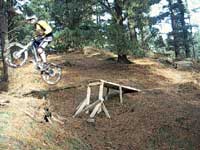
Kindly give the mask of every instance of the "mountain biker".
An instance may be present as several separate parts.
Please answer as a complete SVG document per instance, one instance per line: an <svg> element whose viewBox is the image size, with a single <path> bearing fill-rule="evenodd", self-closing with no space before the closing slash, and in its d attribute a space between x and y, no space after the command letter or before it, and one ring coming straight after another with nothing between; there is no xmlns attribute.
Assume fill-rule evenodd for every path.
<svg viewBox="0 0 200 150"><path fill-rule="evenodd" d="M38 19L34 14L33 16L27 17L26 18L27 22L34 25L35 29L35 37L34 44L41 59L43 63L43 69L46 69L47 65L47 60L45 52L45 50L44 50L49 43L53 40L53 35L51 26L45 21L43 20L38 20Z"/></svg>

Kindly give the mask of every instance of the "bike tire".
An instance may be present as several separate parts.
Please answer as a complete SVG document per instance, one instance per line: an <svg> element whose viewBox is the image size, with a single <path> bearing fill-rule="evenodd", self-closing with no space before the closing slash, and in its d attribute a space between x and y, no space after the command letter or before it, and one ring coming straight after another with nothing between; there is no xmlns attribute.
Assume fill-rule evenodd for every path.
<svg viewBox="0 0 200 150"><path fill-rule="evenodd" d="M17 52L18 52L24 48L24 46L22 44L14 42L15 43L10 43L6 50L5 57L5 61L8 66L13 68L17 68L23 66L25 64L28 57L28 53L27 51L23 52L20 56L16 56Z"/></svg>
<svg viewBox="0 0 200 150"><path fill-rule="evenodd" d="M49 64L48 70L44 71L41 72L42 79L48 84L52 85L57 84L60 80L62 75L62 71L61 67L60 67L57 65L53 63L49 63L48 66ZM52 72L53 70L53 74Z"/></svg>

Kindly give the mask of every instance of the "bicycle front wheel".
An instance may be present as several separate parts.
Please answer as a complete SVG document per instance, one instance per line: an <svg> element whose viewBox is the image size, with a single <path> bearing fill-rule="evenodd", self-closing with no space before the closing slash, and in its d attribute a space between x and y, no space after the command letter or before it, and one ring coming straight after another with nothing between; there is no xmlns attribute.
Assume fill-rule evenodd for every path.
<svg viewBox="0 0 200 150"><path fill-rule="evenodd" d="M52 84L50 85L56 84L60 81L62 73L62 71L61 67L58 66L58 65L51 63L49 63L48 69L47 69L43 71L42 71L41 75L43 80L48 84Z"/></svg>
<svg viewBox="0 0 200 150"><path fill-rule="evenodd" d="M8 66L15 68L20 67L25 64L26 61L28 57L28 53L27 51L21 52L21 50L25 47L22 44L18 43L11 43L7 49L6 51L5 58L5 62L6 62Z"/></svg>

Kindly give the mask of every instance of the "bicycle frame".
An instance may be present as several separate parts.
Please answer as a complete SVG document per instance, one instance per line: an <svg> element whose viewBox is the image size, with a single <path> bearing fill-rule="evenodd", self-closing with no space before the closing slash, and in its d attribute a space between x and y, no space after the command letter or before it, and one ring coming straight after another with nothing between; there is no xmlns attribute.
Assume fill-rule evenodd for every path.
<svg viewBox="0 0 200 150"><path fill-rule="evenodd" d="M19 51L14 54L15 59L16 58L20 58L23 53L25 54L25 58L23 63L21 64L23 64L27 61L28 57L28 52L30 48L33 55L34 60L33 61L34 65L37 65L38 61L39 63L39 58L36 48L34 44L34 40L33 39L26 45L25 46L19 43L11 43L13 44L9 46L11 47L15 45L21 48L23 48L19 50Z"/></svg>

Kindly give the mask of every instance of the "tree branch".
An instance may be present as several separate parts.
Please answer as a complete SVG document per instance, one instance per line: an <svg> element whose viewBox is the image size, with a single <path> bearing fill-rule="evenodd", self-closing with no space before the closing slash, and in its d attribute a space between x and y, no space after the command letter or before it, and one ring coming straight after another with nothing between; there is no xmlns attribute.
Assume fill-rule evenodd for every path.
<svg viewBox="0 0 200 150"><path fill-rule="evenodd" d="M103 2L100 0L97 1L103 6L111 13L112 11L112 9L108 1L109 0L105 0L107 4L107 5Z"/></svg>
<svg viewBox="0 0 200 150"><path fill-rule="evenodd" d="M117 20L117 17L115 13L114 12L112 7L108 1L109 0L105 0L105 3L100 0L97 1L102 5L102 6L106 8L106 9L111 15L113 17Z"/></svg>

